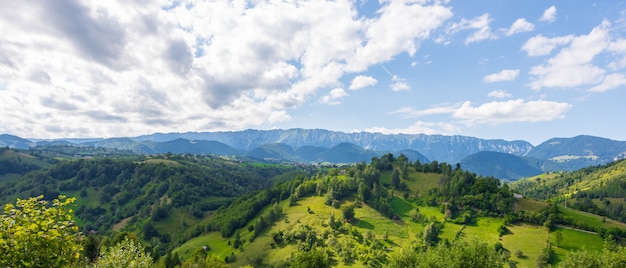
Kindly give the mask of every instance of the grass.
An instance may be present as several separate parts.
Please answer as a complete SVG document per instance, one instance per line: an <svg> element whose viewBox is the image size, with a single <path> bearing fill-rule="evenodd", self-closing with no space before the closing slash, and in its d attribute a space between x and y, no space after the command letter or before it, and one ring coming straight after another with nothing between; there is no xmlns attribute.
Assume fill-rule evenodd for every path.
<svg viewBox="0 0 626 268"><path fill-rule="evenodd" d="M177 253L182 259L187 259L197 249L202 248L202 246L209 246L210 248L209 254L213 254L221 257L229 255L234 250L228 244L228 240L222 238L219 232L212 232L195 238L194 238L186 242L174 250L173 249L173 253Z"/></svg>
<svg viewBox="0 0 626 268"><path fill-rule="evenodd" d="M515 225L507 226L509 232L502 236L501 242L504 248L508 250L511 254L510 258L518 263L518 267L536 267L536 260L541 254L546 245L546 241L548 237L548 233L544 227L526 224ZM522 252L523 256L520 258L515 255L518 250Z"/></svg>
<svg viewBox="0 0 626 268"><path fill-rule="evenodd" d="M406 182L411 195L417 193L420 197L422 193L429 191L427 190L434 188L438 186L438 182L441 175L434 173L427 173L409 172L409 176L405 182Z"/></svg>
<svg viewBox="0 0 626 268"><path fill-rule="evenodd" d="M558 208L560 212L563 216L568 217L572 219L574 223L583 224L590 227L599 228L617 228L622 230L626 230L626 223L619 222L614 220L597 215L581 211L575 210L559 205Z"/></svg>
<svg viewBox="0 0 626 268"><path fill-rule="evenodd" d="M598 251L602 250L604 241L603 238L598 235L571 229L559 228L557 227L554 231L550 233L550 240L553 241L553 258L552 262L556 263L564 259L567 255L569 251L587 250L592 251ZM557 239L557 233L561 233L562 241L556 245Z"/></svg>
<svg viewBox="0 0 626 268"><path fill-rule="evenodd" d="M183 222L188 226L192 226L201 220L197 219L182 211L180 209L172 208L170 211L170 216L163 220L155 222L155 227L160 233L171 234L178 232L183 230L177 229L181 227L179 226L184 226Z"/></svg>
<svg viewBox="0 0 626 268"><path fill-rule="evenodd" d="M476 237L480 239L491 243L495 243L499 239L498 228L501 224L502 225L504 220L502 218L478 217L475 224L466 225L463 231L464 236L469 237Z"/></svg>

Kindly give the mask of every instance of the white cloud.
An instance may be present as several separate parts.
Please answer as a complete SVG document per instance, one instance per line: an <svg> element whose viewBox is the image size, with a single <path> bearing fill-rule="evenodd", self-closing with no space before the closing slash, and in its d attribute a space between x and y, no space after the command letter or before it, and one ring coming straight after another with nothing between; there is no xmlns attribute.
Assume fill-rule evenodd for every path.
<svg viewBox="0 0 626 268"><path fill-rule="evenodd" d="M449 114L453 112L460 107L460 103L453 105L446 105L436 106L431 108L419 110L415 109L411 107L403 107L397 110L390 112L390 114L402 114L409 118L414 117L418 117L430 115L445 114Z"/></svg>
<svg viewBox="0 0 626 268"><path fill-rule="evenodd" d="M490 92L489 92L487 96L489 97L501 99L505 98L509 98L513 96L509 93L503 90L495 90Z"/></svg>
<svg viewBox="0 0 626 268"><path fill-rule="evenodd" d="M599 84L589 89L590 92L602 92L617 88L617 87L626 86L626 78L624 74L618 73L613 73L615 74L611 74L604 77L603 81Z"/></svg>
<svg viewBox="0 0 626 268"><path fill-rule="evenodd" d="M550 23L554 22L556 20L557 10L555 6L551 6L545 10L542 16L542 17L538 20L543 21Z"/></svg>
<svg viewBox="0 0 626 268"><path fill-rule="evenodd" d="M492 20L490 18L488 12L482 15L471 19L462 18L460 22L452 24L448 29L449 34L453 34L461 31L470 30L475 30L465 40L465 44L469 44L475 42L491 39L498 39L498 36L492 32L489 25Z"/></svg>
<svg viewBox="0 0 626 268"><path fill-rule="evenodd" d="M453 14L446 2L427 2L383 1L373 17L360 13L354 1L314 1L302 2L280 1L200 1L188 5L181 3L165 8L157 4L146 5L141 2L109 1L63 1L52 4L46 1L13 1L0 10L0 25L4 38L0 37L0 131L33 137L81 136L128 136L152 132L222 130L235 130L290 120L289 110L313 99L318 91L333 89L321 102L336 103L348 94L341 87L341 78L361 72L405 52L413 56L423 42ZM376 78L364 76L353 81L349 88L354 90L375 84ZM393 90L407 90L410 86L403 79L392 84ZM65 16L63 10L73 10L72 14Z"/></svg>
<svg viewBox="0 0 626 268"><path fill-rule="evenodd" d="M429 115L436 115L449 114L451 118L467 125L512 123L513 122L534 122L551 121L557 119L563 118L565 113L573 106L570 104L543 100L533 101L525 101L521 99L516 100L502 101L496 101L483 104L479 106L474 106L468 101L461 103L450 105L445 105L422 110L416 110L410 107L405 107L395 111L391 114L404 114L410 117L417 117Z"/></svg>
<svg viewBox="0 0 626 268"><path fill-rule="evenodd" d="M492 124L519 122L539 122L550 121L563 118L565 113L573 106L571 104L540 100L527 102L521 99L502 102L492 102L483 104L479 106L474 106L468 101L463 103L451 116L467 125L483 124L487 123Z"/></svg>
<svg viewBox="0 0 626 268"><path fill-rule="evenodd" d="M356 90L364 88L370 86L376 85L378 81L374 78L369 76L357 75L352 81L351 85L349 86L349 90Z"/></svg>
<svg viewBox="0 0 626 268"><path fill-rule="evenodd" d="M519 69L507 69L501 71L497 73L490 74L484 77L483 81L490 83L494 82L507 81L511 81L515 79L519 74Z"/></svg>
<svg viewBox="0 0 626 268"><path fill-rule="evenodd" d="M340 104L340 99L349 95L341 88L336 88L332 90L331 90L329 94L325 96L320 99L320 102L330 105L336 105Z"/></svg>
<svg viewBox="0 0 626 268"><path fill-rule="evenodd" d="M524 18L520 18L516 20L506 32L505 36L510 36L517 33L529 32L534 30L534 24L531 23L527 21Z"/></svg>
<svg viewBox="0 0 626 268"><path fill-rule="evenodd" d="M539 56L546 55L550 54L553 50L559 46L566 45L570 43L574 39L574 35L563 36L551 38L544 37L543 35L537 35L527 40L523 46L522 45L522 50L526 51L528 56Z"/></svg>
<svg viewBox="0 0 626 268"><path fill-rule="evenodd" d="M607 66L613 70L618 70L626 67L626 39L620 39L611 43L607 49L608 49L608 51L613 53L617 56L615 60L608 64Z"/></svg>
<svg viewBox="0 0 626 268"><path fill-rule="evenodd" d="M363 30L364 38L364 45L356 48L356 55L348 61L347 70L358 72L365 70L368 66L389 60L398 53L405 52L412 56L417 50L421 41L429 38L432 31L438 28L448 19L452 16L451 8L439 5L422 5L417 1L381 1L383 7L377 11L378 17L376 18L362 20L366 26Z"/></svg>
<svg viewBox="0 0 626 268"><path fill-rule="evenodd" d="M405 79L401 78L396 75L395 74L392 78L392 81L395 81L390 86L393 91L406 91L410 90L410 86L407 83Z"/></svg>
<svg viewBox="0 0 626 268"><path fill-rule="evenodd" d="M459 128L453 124L449 123L441 122L431 122L417 121L409 126L405 128L394 128L376 127L368 128L364 131L371 132L377 132L385 134L426 134L430 135L435 134L450 135L460 132Z"/></svg>
<svg viewBox="0 0 626 268"><path fill-rule="evenodd" d="M587 35L574 37L569 46L562 49L558 54L551 58L544 64L532 67L530 73L533 77L531 81L530 85L533 90L538 90L545 87L552 88L568 88L595 84L602 81L605 73L605 70L593 64L593 59L609 46L609 41L608 22L605 21L600 25L596 27Z"/></svg>

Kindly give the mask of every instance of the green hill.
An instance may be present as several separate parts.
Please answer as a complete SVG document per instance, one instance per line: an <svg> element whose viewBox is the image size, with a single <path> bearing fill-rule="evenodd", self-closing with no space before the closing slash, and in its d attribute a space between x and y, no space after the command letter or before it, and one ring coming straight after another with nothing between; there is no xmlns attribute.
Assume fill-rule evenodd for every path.
<svg viewBox="0 0 626 268"><path fill-rule="evenodd" d="M125 232L140 239L154 258L162 258L161 262L178 258L189 266L198 261L198 254L213 255L235 267L250 265L257 267L282 267L315 260L333 267L400 267L403 259L425 258L422 263L431 263L452 251L460 255L448 258L447 263L464 263L463 258L487 258L501 266L507 263L523 267L557 263L567 257L568 251L581 249L581 240L591 252L603 249L603 237L625 237L626 224L543 201L515 197L509 185L491 177L482 177L446 163L410 161L406 156L395 157L391 154L372 158L372 162L339 167L295 166L227 160L215 157L168 154L159 157L101 158L66 161L25 174L21 179L0 184L0 196L6 204L20 197L43 195L49 200L61 193L77 197L75 212L80 229L105 243ZM465 255L479 250L481 254Z"/></svg>
<svg viewBox="0 0 626 268"><path fill-rule="evenodd" d="M586 168L572 172L564 172L544 174L516 182L511 184L512 187L527 196L542 199L549 199L561 201L567 200L567 205L585 211L609 217L626 223L626 214L623 208L624 206L626 194L626 160L622 160L605 165Z"/></svg>
<svg viewBox="0 0 626 268"><path fill-rule="evenodd" d="M50 166L59 161L49 158L31 155L26 151L21 151L14 149L10 149L6 147L0 147L0 182L5 181L16 180L22 175L35 170Z"/></svg>
<svg viewBox="0 0 626 268"><path fill-rule="evenodd" d="M51 199L60 194L78 197L76 215L83 231L87 232L93 230L103 234L110 234L113 228L134 231L147 241L156 236L161 242L175 244L190 238L193 225L206 218L213 211L228 204L238 197L271 186L273 177L296 171L295 167L271 165L254 165L224 160L219 158L170 155L159 158L147 158L136 160L101 158L67 161L26 174L18 180L5 183L0 188L1 201L8 203L18 198L42 195L47 199ZM156 227L156 231L144 226L149 225Z"/></svg>
<svg viewBox="0 0 626 268"><path fill-rule="evenodd" d="M566 257L569 250L581 248L575 244L583 239L590 250L602 249L603 238L598 234L563 227L573 218L585 218L584 214L574 210L556 208L545 202L527 199L515 199L507 186L494 179L480 177L461 170L454 170L444 162L435 167L431 164L407 163L386 155L368 165L356 165L342 171L330 170L327 175L299 179L276 186L271 190L238 200L229 207L216 213L207 226L209 231L179 246L173 251L185 260L204 245L210 248L209 253L226 260L234 267L250 264L256 267L282 267L305 252L322 249L329 259L331 266L343 267L386 266L399 254L400 250L417 244L434 242L455 244L478 239L492 246L506 249L508 262L516 263L517 267L535 267L539 261L554 264ZM394 188L386 161L392 161L391 169L401 169L406 163L410 165L407 176L400 179L407 187ZM603 232L614 228L620 235L626 231L626 225L598 221L596 227ZM244 211L246 207L252 207L258 212L237 217L235 211ZM567 238L546 244L558 232L567 234ZM425 237L433 228L438 231L433 241ZM355 212L346 220L345 209L352 206ZM270 199L276 200L260 208L255 205ZM425 169L436 171L424 173L417 171ZM287 197L288 189L295 189Z"/></svg>

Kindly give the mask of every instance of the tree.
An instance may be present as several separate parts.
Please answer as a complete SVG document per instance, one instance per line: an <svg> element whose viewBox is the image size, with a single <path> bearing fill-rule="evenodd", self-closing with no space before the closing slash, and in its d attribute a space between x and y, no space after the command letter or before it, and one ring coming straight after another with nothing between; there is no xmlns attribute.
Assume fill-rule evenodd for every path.
<svg viewBox="0 0 626 268"><path fill-rule="evenodd" d="M395 189L398 189L398 187L400 183L400 175L397 169L394 169L392 173L391 182L391 183Z"/></svg>
<svg viewBox="0 0 626 268"><path fill-rule="evenodd" d="M421 214L419 211L419 207L418 209L417 207L412 210L411 211L409 215L410 216L412 220L416 222L420 220L422 215Z"/></svg>
<svg viewBox="0 0 626 268"><path fill-rule="evenodd" d="M355 205L352 203L348 203L350 204L345 204L341 206L341 209L343 217L345 220L349 221L353 219L354 219L355 213L354 208L355 210Z"/></svg>
<svg viewBox="0 0 626 268"><path fill-rule="evenodd" d="M424 247L424 245L416 245L416 248L406 248L392 252L389 256L389 260L388 267L400 267L404 268L419 267L425 267L482 268L498 268L503 267L503 261L500 254L486 243L475 239L465 241L460 241L450 244L441 243L436 246L428 247L424 250L419 249Z"/></svg>
<svg viewBox="0 0 626 268"><path fill-rule="evenodd" d="M423 239L426 244L434 244L437 240L439 231L437 226L435 222L432 222L426 226L423 232Z"/></svg>
<svg viewBox="0 0 626 268"><path fill-rule="evenodd" d="M298 251L292 255L291 260L290 267L297 268L321 268L330 267L330 260L327 252L323 250L319 249L313 249L309 251Z"/></svg>
<svg viewBox="0 0 626 268"><path fill-rule="evenodd" d="M562 242L563 236L561 231L557 231L555 234L555 238L556 246L559 247L560 247Z"/></svg>
<svg viewBox="0 0 626 268"><path fill-rule="evenodd" d="M332 229L335 229L336 228L336 224L334 212L333 214L331 211L329 219L328 224Z"/></svg>
<svg viewBox="0 0 626 268"><path fill-rule="evenodd" d="M604 248L601 252L584 250L570 252L563 261L559 263L558 267L575 268L600 267L610 267L608 268L626 267L626 248L622 247L619 247L611 249Z"/></svg>
<svg viewBox="0 0 626 268"><path fill-rule="evenodd" d="M73 212L69 207L76 199L61 195L50 203L44 200L43 195L26 199L17 199L16 205L7 204L0 219L0 267L66 267L75 265L80 258L82 249L79 239L79 233L73 217Z"/></svg>
<svg viewBox="0 0 626 268"><path fill-rule="evenodd" d="M110 248L105 248L101 257L96 262L93 267L96 268L111 268L124 267L133 268L152 267L153 261L149 254L145 253L138 245L139 243L127 238Z"/></svg>

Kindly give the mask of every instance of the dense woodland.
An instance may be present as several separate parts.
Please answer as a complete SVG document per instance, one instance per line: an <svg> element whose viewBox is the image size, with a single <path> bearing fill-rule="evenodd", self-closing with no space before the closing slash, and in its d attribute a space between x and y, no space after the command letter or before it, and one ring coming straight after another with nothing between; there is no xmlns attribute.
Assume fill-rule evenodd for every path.
<svg viewBox="0 0 626 268"><path fill-rule="evenodd" d="M30 249L51 248L60 241L68 245L71 258L61 258L50 266L105 266L105 262L138 260L147 266L170 267L217 267L231 265L294 267L328 267L340 264L375 267L469 267L500 267L517 265L511 254L518 254L516 260L525 257L524 252L510 252L499 242L462 237L465 226L477 226L486 219L504 219L497 227L499 236L506 235L511 226L526 224L541 226L551 233L561 224L596 232L611 245L626 236L626 228L594 225L578 222L557 205L566 193L571 195L569 206L609 217L614 200L599 206L592 201L591 209L580 206L595 198L624 198L620 182L623 177L623 162L566 173L551 174L554 178L514 184L516 190L529 196L554 200L534 209L522 209L510 186L493 177L483 177L464 170L459 164L410 162L404 155L385 154L370 161L347 166L307 166L248 162L209 156L166 154L151 156L122 156L50 161L17 179L8 180L0 184L1 201L8 204L2 219L4 230L20 230L15 217L34 220L38 227L29 227L31 238L22 232L4 231L0 243L2 265L26 267L45 261L40 258L21 263L10 262L18 253L8 241L28 240L48 230L36 218L40 211L64 211L54 226L67 226L71 232L54 234L65 240L43 241ZM373 211L390 224L401 224L417 228L415 235L407 236L361 227L368 219L361 216L368 208ZM599 257L593 253L573 255L560 261L564 267L579 261L602 263L624 263L621 246L604 247L607 253ZM222 252L208 244L187 253L178 249L197 237L210 236L218 232L217 240L228 242ZM259 256L251 259L249 252L260 243L275 250L290 252L284 259L277 261ZM573 186L593 175L605 178L596 186L570 192L564 185ZM549 240L534 264L541 267L555 262ZM322 221L291 222L293 210L305 209L309 217L317 217ZM460 228L454 236L440 236L450 228ZM133 248L134 254L127 255L119 248ZM616 209L612 218L617 219L624 213ZM432 183L432 187L418 188L427 183ZM11 166L14 174L20 168Z"/></svg>
<svg viewBox="0 0 626 268"><path fill-rule="evenodd" d="M540 176L515 182L512 186L529 197L540 199L548 199L559 202L567 206L580 210L608 217L622 222L626 222L626 212L623 205L626 201L626 160L622 160L601 166L596 166L585 168L572 172L566 172L554 173L547 176Z"/></svg>

